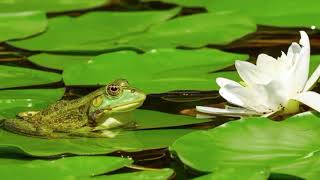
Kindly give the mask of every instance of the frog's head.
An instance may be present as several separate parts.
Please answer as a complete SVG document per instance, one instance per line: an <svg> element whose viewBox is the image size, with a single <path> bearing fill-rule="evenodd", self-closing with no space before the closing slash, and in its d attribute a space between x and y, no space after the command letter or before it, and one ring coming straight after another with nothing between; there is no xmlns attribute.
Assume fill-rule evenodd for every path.
<svg viewBox="0 0 320 180"><path fill-rule="evenodd" d="M96 116L99 116L114 113L119 113L131 111L141 106L146 98L145 94L139 90L130 86L127 80L121 79L119 79L107 85L105 88L101 89L102 93L98 96L94 98L91 102L89 110L89 114ZM99 117L93 117L95 119Z"/></svg>

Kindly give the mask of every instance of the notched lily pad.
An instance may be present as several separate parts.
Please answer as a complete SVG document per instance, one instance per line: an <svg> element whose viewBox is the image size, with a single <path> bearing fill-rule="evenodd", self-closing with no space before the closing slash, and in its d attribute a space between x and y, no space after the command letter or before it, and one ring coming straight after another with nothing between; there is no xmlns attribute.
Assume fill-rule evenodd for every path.
<svg viewBox="0 0 320 180"><path fill-rule="evenodd" d="M209 119L198 119L194 117L187 116L181 115L177 115L159 112L155 111L145 110L138 109L138 110L133 111L134 115L135 120L136 118L137 128L140 129L160 128L173 127L187 125L202 123L210 121Z"/></svg>
<svg viewBox="0 0 320 180"><path fill-rule="evenodd" d="M50 19L49 21L48 30L44 33L38 36L18 41L11 41L9 44L19 48L31 50L54 51L101 51L115 46L115 44L111 43L107 47L100 44L103 42L111 42L115 39L139 33L143 33L152 25L166 20L178 13L179 9L172 9L174 10L160 11L127 12L94 12L85 14L79 17L74 18L66 16L62 16Z"/></svg>
<svg viewBox="0 0 320 180"><path fill-rule="evenodd" d="M166 180L170 178L173 175L174 171L170 169L166 168L165 169L153 170L148 170L136 172L128 173L123 173L110 175L104 176L98 176L94 178L100 180L106 179L109 180L128 180L126 179L135 180Z"/></svg>
<svg viewBox="0 0 320 180"><path fill-rule="evenodd" d="M0 42L15 39L25 38L29 36L37 34L44 31L46 29L47 25L47 21L45 13L38 11L31 11L31 12L9 13L0 13ZM0 3L0 9L1 9L1 1Z"/></svg>
<svg viewBox="0 0 320 180"><path fill-rule="evenodd" d="M61 76L60 74L42 71L26 68L17 67L0 65L0 89L6 88L17 87L28 86L46 84L57 82L61 81Z"/></svg>
<svg viewBox="0 0 320 180"><path fill-rule="evenodd" d="M303 3L298 0L291 0L289 4L285 1L270 0L268 1L255 0L239 1L235 1L231 3L229 1L195 0L161 0L164 2L176 4L189 7L201 7L205 8L210 12L216 12L221 13L230 12L239 12L244 15L247 15L258 24L263 25L285 27L306 27L308 28L313 26L318 29L319 23L312 18L319 16L319 11L318 9L319 1L315 0L308 0ZM145 1L156 1L154 0L142 0Z"/></svg>
<svg viewBox="0 0 320 180"><path fill-rule="evenodd" d="M238 75L234 72L210 73L212 72L233 64L236 59L247 59L248 55L241 55L223 52L218 50L205 49L189 51L185 50L164 49L150 51L142 55L139 55L131 51L127 51L105 54L95 57L91 60L65 69L63 75L64 82L68 85L103 85L117 78L123 78L128 80L132 86L142 89L145 93L156 93L174 90L181 90L185 89L192 90L213 90L218 88L213 79L217 77L226 75L227 78L238 79Z"/></svg>
<svg viewBox="0 0 320 180"><path fill-rule="evenodd" d="M33 156L51 156L63 154L90 155L111 153L112 152L122 150L122 151L133 152L151 149L155 149L168 147L172 143L178 138L195 130L183 129L144 130L130 131L123 131L113 138L81 138L59 139L48 139L19 135L0 129L0 152L8 152L28 155Z"/></svg>
<svg viewBox="0 0 320 180"><path fill-rule="evenodd" d="M259 117L237 120L239 121L229 122L209 131L200 131L189 134L179 139L171 146L171 150L188 166L200 171L211 172L220 167L242 167L251 166L270 167L271 173L276 173L292 175L308 179L313 179L320 176L319 171L313 167L320 162L317 153L320 147L319 137L320 139L320 119L318 114L308 113L299 114L281 122L272 121L266 118ZM306 172L305 167L309 167Z"/></svg>
<svg viewBox="0 0 320 180"><path fill-rule="evenodd" d="M92 57L93 56L85 55L67 55L53 54L45 53L42 53L38 54L28 57L28 60L37 65L53 69L62 70L66 69L65 68L73 66L78 64L79 63L83 63L89 61Z"/></svg>
<svg viewBox="0 0 320 180"><path fill-rule="evenodd" d="M79 156L77 157L72 157L64 158L53 160L24 160L16 159L0 158L0 165L1 177L5 179L21 179L22 177L28 179L88 179L93 176L98 175L112 171L116 170L132 163L133 161L129 159L116 157L104 156Z"/></svg>
<svg viewBox="0 0 320 180"><path fill-rule="evenodd" d="M0 1L0 12L12 12L31 11L35 11L35 10L47 12L59 12L75 10L86 9L95 7L100 6L109 2L109 0L57 0L46 0L45 3L41 0L8 0L10 1L4 0L6 1Z"/></svg>
<svg viewBox="0 0 320 180"><path fill-rule="evenodd" d="M40 110L44 108L48 105L53 103L60 99L61 99L64 94L65 89L64 88L61 88L57 89L35 89L13 90L1 90L0 93L0 113L3 117L10 118L15 117L17 113L24 111L32 110L35 111Z"/></svg>

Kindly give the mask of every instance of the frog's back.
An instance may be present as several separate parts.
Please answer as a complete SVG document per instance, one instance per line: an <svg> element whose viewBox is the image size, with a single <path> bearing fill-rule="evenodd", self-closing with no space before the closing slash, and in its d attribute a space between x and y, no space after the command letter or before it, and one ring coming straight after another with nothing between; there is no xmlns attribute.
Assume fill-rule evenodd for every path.
<svg viewBox="0 0 320 180"><path fill-rule="evenodd" d="M87 119L87 110L88 108L86 104L80 104L79 105L78 100L73 100L69 101L65 100L62 100L50 106L29 118L24 120L29 121L35 124L41 126L50 126L51 129L58 131L66 131L72 129L76 129L81 127L87 124L88 120Z"/></svg>

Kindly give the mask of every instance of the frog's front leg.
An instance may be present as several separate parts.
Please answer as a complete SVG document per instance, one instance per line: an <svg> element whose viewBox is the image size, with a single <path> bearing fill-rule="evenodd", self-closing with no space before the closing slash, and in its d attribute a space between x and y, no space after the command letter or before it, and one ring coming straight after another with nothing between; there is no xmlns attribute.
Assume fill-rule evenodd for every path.
<svg viewBox="0 0 320 180"><path fill-rule="evenodd" d="M27 121L20 119L8 119L3 122L2 127L7 130L15 133L27 135L37 136L41 136L52 137L52 130L48 128L42 127L38 127L31 123Z"/></svg>

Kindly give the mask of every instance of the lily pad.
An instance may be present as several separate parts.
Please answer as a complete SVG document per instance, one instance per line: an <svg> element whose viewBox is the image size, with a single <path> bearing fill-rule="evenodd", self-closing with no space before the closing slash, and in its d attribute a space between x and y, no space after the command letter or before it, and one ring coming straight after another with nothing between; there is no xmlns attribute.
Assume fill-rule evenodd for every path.
<svg viewBox="0 0 320 180"><path fill-rule="evenodd" d="M313 177L319 177L320 175L316 165L319 159L315 157L318 153L320 146L319 140L320 136L319 127L320 129L320 119L317 114L308 112L291 117L283 122L276 122L262 117L243 119L233 122L229 122L209 131L198 131L187 135L177 140L171 147L172 152L177 154L181 161L190 167L199 171L211 172L220 167L243 167L250 166L269 167L272 173L282 173L309 179ZM300 164L308 164L308 166L303 166ZM290 167L294 167L294 170L290 170ZM305 167L309 168L305 172Z"/></svg>
<svg viewBox="0 0 320 180"><path fill-rule="evenodd" d="M109 0L89 0L91 1L85 0L46 0L45 3L41 0L8 0L10 1L4 0L6 1L0 1L0 12L14 12L29 11L33 11L37 10L47 12L59 12L75 10L87 9L96 7L100 6L109 2Z"/></svg>
<svg viewBox="0 0 320 180"><path fill-rule="evenodd" d="M79 85L103 85L114 80L114 79L121 78L127 79L131 85L139 88L148 93L155 93L173 90L180 90L184 89L193 90L210 90L217 89L217 85L215 83L215 78L220 76L237 80L239 76L234 72L229 72L209 73L233 64L236 59L245 59L249 56L229 53L216 50L203 49L190 51L185 50L163 49L161 50L153 50L141 55L128 51L104 54L93 58L94 59L84 63L73 66L64 70L63 77L65 83L70 86Z"/></svg>
<svg viewBox="0 0 320 180"><path fill-rule="evenodd" d="M195 48L203 47L208 44L225 45L242 37L243 36L256 31L256 25L249 18L238 13L205 13L181 17L168 21L154 25L145 33L134 36L128 36L123 38L116 42L120 47L136 47L143 50L148 50L156 48L173 48L179 46Z"/></svg>
<svg viewBox="0 0 320 180"><path fill-rule="evenodd" d="M88 155L103 154L109 153L121 150L121 151L134 152L151 149L165 148L172 144L176 139L195 130L183 129L144 130L130 131L123 131L113 138L81 138L59 139L46 139L42 138L25 136L16 134L0 129L0 152L8 152L28 155L33 156L51 156L63 154Z"/></svg>
<svg viewBox="0 0 320 180"><path fill-rule="evenodd" d="M194 178L194 180L227 180L234 179L253 180L267 180L270 174L269 169L265 168L257 167L238 167L234 168L220 168L214 171L214 173L210 173L210 174Z"/></svg>
<svg viewBox="0 0 320 180"><path fill-rule="evenodd" d="M24 49L32 50L55 51L99 51L108 49L111 44L112 47L116 45L112 43L107 46L101 46L101 42L111 42L115 39L139 33L144 33L151 25L167 20L178 13L179 9L172 9L174 10L158 11L128 12L94 12L85 14L79 17L60 16L49 20L48 30L42 34L28 39L17 41L12 41L8 44Z"/></svg>
<svg viewBox="0 0 320 180"><path fill-rule="evenodd" d="M53 160L26 160L14 159L0 158L0 165L1 177L5 179L20 179L22 178L31 179L88 179L93 176L116 170L132 163L133 161L129 159L116 157L100 156L82 156L80 157L72 157L64 158Z"/></svg>
<svg viewBox="0 0 320 180"><path fill-rule="evenodd" d="M134 117L136 120L136 122L139 130L140 129L160 128L169 127L173 127L178 126L195 124L202 123L210 121L209 119L198 119L194 117L187 116L181 115L177 115L159 112L156 111L144 110L139 109L134 111Z"/></svg>
<svg viewBox="0 0 320 180"><path fill-rule="evenodd" d="M12 39L16 39L23 38L43 32L46 29L47 25L47 21L45 13L37 11L35 11L31 12L9 13L0 13L0 42L5 41ZM0 8L1 6L1 1L0 3ZM0 12L2 12L1 9Z"/></svg>
<svg viewBox="0 0 320 180"><path fill-rule="evenodd" d="M92 56L86 55L65 55L55 54L42 53L38 54L28 57L28 60L37 65L53 69L62 70L63 70L68 67L73 66L77 64L82 62L86 62L92 58Z"/></svg>
<svg viewBox="0 0 320 180"><path fill-rule="evenodd" d="M123 173L110 175L104 176L98 176L94 178L99 180L101 179L114 180L129 180L127 179L134 180L164 180L171 179L169 178L173 175L174 171L170 169L161 169L157 170L150 170L137 172L129 173Z"/></svg>
<svg viewBox="0 0 320 180"><path fill-rule="evenodd" d="M0 65L0 89L6 88L17 87L28 86L46 84L57 82L61 81L61 75L56 73L46 72L32 69L26 68L17 67Z"/></svg>
<svg viewBox="0 0 320 180"><path fill-rule="evenodd" d="M230 11L233 12L239 12L252 18L257 24L273 26L286 27L312 27L319 28L320 23L316 21L313 17L319 16L319 11L317 7L320 5L318 0L307 0L302 3L298 0L291 0L289 4L285 1L271 0L267 1L259 0L235 1L231 3L229 1L195 0L161 0L164 2L176 4L189 7L202 7L206 8L210 12L220 12L222 13ZM145 1L156 1L154 0L142 0Z"/></svg>
<svg viewBox="0 0 320 180"><path fill-rule="evenodd" d="M35 110L40 110L47 106L48 105L53 103L60 99L61 99L64 94L64 88L61 88L57 89L36 89L14 90L1 90L0 93L0 115L4 117L9 118L15 117L18 112L21 112L30 110L37 111Z"/></svg>

